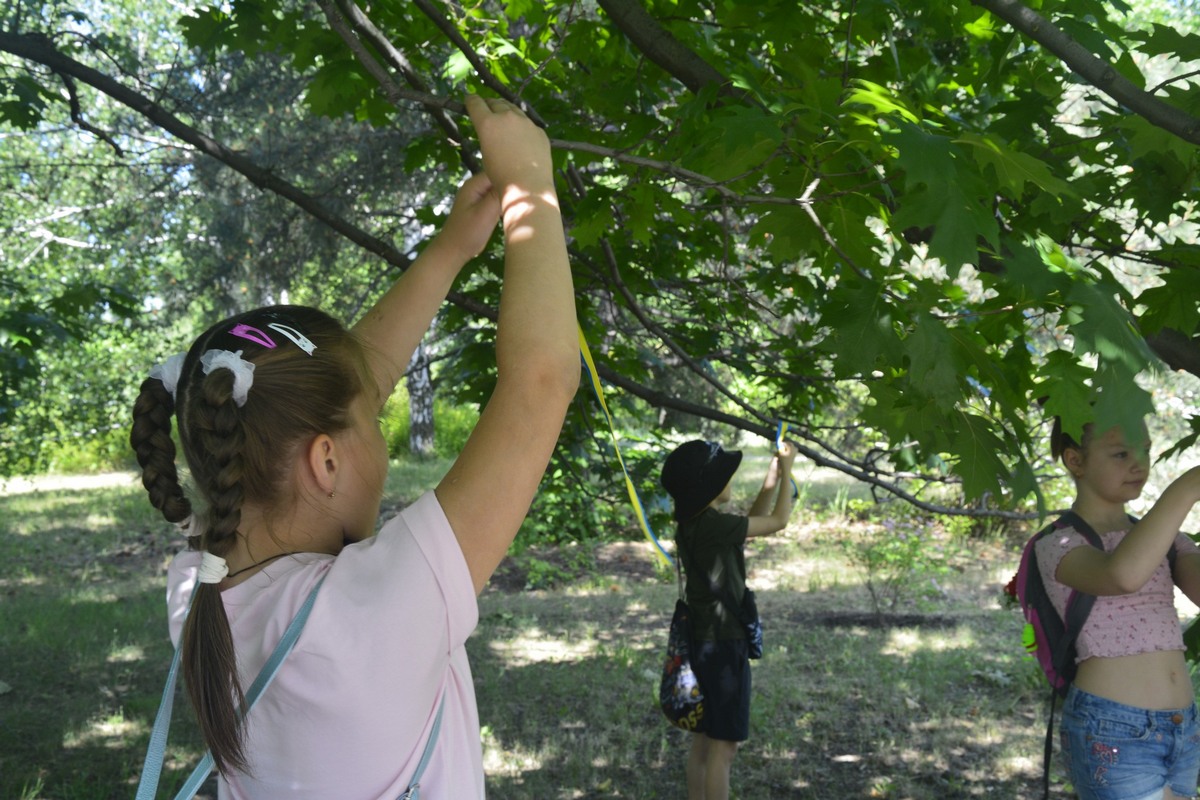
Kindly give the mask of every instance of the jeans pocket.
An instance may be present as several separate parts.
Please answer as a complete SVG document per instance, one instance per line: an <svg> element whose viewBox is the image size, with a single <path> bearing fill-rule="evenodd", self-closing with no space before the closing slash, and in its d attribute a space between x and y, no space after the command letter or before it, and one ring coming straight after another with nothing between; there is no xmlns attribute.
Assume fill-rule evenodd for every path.
<svg viewBox="0 0 1200 800"><path fill-rule="evenodd" d="M1133 719L1127 715L1107 716L1103 714L1097 714L1091 718L1087 727L1090 737L1104 742L1115 743L1126 741L1141 741L1146 740L1151 736L1152 726L1149 719Z"/></svg>

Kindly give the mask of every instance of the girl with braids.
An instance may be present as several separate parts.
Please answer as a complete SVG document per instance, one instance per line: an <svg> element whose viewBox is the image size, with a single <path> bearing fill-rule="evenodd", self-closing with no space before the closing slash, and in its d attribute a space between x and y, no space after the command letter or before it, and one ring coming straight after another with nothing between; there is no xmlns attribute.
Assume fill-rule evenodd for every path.
<svg viewBox="0 0 1200 800"><path fill-rule="evenodd" d="M172 357L141 385L131 437L151 500L167 520L184 526L192 548L175 557L168 576L172 636L181 642L185 685L218 768L220 797L395 798L408 788L428 741L435 741L419 783L429 798L484 797L479 720L464 642L478 622L477 596L503 557L532 501L580 378L572 287L546 135L509 103L470 96L466 107L479 136L485 171L462 186L443 230L390 290L349 332L321 311L289 305L260 309L219 322L199 337L187 353ZM497 385L464 449L440 484L373 534L388 460L377 417L461 267L484 248L498 219L503 222L506 250L496 347ZM308 594L323 579L306 625L270 687L240 725L237 705ZM199 501L196 509L179 484L170 433L172 413Z"/></svg>

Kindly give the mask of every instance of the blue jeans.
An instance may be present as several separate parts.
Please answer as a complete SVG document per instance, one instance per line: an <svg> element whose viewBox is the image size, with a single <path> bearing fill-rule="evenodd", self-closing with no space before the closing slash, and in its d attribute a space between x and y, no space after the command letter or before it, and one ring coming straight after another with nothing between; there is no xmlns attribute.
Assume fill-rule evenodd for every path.
<svg viewBox="0 0 1200 800"><path fill-rule="evenodd" d="M1159 800L1167 786L1179 797L1190 798L1196 796L1198 774L1200 770L1200 729L1196 705L1176 710L1149 710L1118 703L1089 693L1072 686L1064 703L1060 732L1062 751L1075 790L1080 800Z"/></svg>

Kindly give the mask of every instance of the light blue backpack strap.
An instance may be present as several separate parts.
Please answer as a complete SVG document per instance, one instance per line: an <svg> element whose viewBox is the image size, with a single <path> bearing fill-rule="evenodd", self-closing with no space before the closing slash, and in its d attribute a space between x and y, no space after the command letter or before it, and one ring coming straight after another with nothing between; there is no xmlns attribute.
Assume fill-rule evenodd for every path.
<svg viewBox="0 0 1200 800"><path fill-rule="evenodd" d="M165 749L173 707L173 701L180 659L180 648L175 648L159 708L152 731L136 795L136 800L153 800L160 780L165 754Z"/></svg>
<svg viewBox="0 0 1200 800"><path fill-rule="evenodd" d="M173 709L173 703L181 655L181 648L176 648L173 654L159 709L156 716L142 770L136 795L136 800L153 800L161 777L161 772L165 756L165 750ZM193 591L184 614L185 619L190 612L194 595Z"/></svg>
<svg viewBox="0 0 1200 800"><path fill-rule="evenodd" d="M152 732L135 800L154 800L160 780L171 716L181 654L181 647L175 649L159 709ZM245 708L239 715L244 717L273 679L279 667L294 645L307 619L324 578L323 576L311 591L247 693ZM207 752L176 796L177 800L191 798L207 778L213 767L212 755ZM191 599L186 613L190 613Z"/></svg>
<svg viewBox="0 0 1200 800"><path fill-rule="evenodd" d="M325 576L323 576L312 589L286 630L267 661L245 694L245 704L238 717L244 719L261 695L274 679L279 668L294 646L307 620ZM208 777L214 766L211 752L206 752L176 796L174 800L190 800Z"/></svg>
<svg viewBox="0 0 1200 800"><path fill-rule="evenodd" d="M399 796L398 800L419 800L420 779L432 755L440 730L445 703L445 696L444 694L438 709L430 735L414 774L409 787L403 794Z"/></svg>

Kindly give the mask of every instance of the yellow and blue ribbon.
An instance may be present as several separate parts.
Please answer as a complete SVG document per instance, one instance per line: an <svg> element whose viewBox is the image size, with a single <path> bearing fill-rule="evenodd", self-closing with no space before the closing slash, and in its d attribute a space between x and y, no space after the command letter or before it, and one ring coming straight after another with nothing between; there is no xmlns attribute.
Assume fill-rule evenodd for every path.
<svg viewBox="0 0 1200 800"><path fill-rule="evenodd" d="M618 437L612 415L607 405L598 373L584 334L580 326L579 331L579 343L582 360L588 372L593 389L604 412L613 441L614 450L623 473L627 491L641 529L654 547L657 556L668 566L672 566L674 562L666 552L653 532L647 520L643 505L622 456Z"/></svg>

